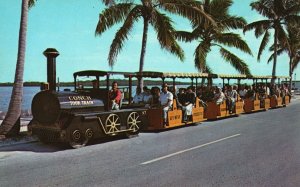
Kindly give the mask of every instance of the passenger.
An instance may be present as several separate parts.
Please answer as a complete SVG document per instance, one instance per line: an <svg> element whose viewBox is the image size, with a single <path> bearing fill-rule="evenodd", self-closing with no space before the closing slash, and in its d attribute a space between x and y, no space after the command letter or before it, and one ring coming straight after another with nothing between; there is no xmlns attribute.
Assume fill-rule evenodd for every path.
<svg viewBox="0 0 300 187"><path fill-rule="evenodd" d="M168 91L168 86L165 82L162 86L162 92L160 94L160 103L163 109L163 115L164 121L164 125L168 125L167 122L167 113L168 111L171 107L173 103L173 95L172 93Z"/></svg>
<svg viewBox="0 0 300 187"><path fill-rule="evenodd" d="M246 87L247 91L246 96L245 97L252 100L255 100L255 95L256 95L254 90L253 90L251 85Z"/></svg>
<svg viewBox="0 0 300 187"><path fill-rule="evenodd" d="M265 83L264 88L266 91L266 98L269 97L270 93L270 89L268 85L266 85Z"/></svg>
<svg viewBox="0 0 300 187"><path fill-rule="evenodd" d="M112 88L109 92L110 105L112 110L119 110L120 106L121 98L122 98L122 94L120 90L119 91L117 82L113 82L112 84Z"/></svg>
<svg viewBox="0 0 300 187"><path fill-rule="evenodd" d="M289 103L290 102L291 96L292 96L288 85L286 84L284 84L284 89L287 97L288 95L289 99Z"/></svg>
<svg viewBox="0 0 300 187"><path fill-rule="evenodd" d="M278 97L282 96L281 95L281 90L279 86L277 85L275 85L276 95Z"/></svg>
<svg viewBox="0 0 300 187"><path fill-rule="evenodd" d="M204 102L203 97L203 90L205 90L205 87L198 87L197 89L196 96L198 97L200 106L204 107L205 110L207 106L208 105Z"/></svg>
<svg viewBox="0 0 300 187"><path fill-rule="evenodd" d="M84 85L83 84L79 84L78 87L78 89L84 89Z"/></svg>
<svg viewBox="0 0 300 187"><path fill-rule="evenodd" d="M266 96L266 91L263 85L259 84L261 85L258 85L258 91L257 89L258 93L258 97L260 101L260 107L263 108L264 106L264 104Z"/></svg>
<svg viewBox="0 0 300 187"><path fill-rule="evenodd" d="M152 87L151 90L151 96L150 103L151 107L158 107L160 104L160 89L157 87Z"/></svg>
<svg viewBox="0 0 300 187"><path fill-rule="evenodd" d="M236 86L235 85L233 86L228 86L227 97L227 105L230 115L233 111L235 106L236 100L237 102L237 97L238 95L236 90Z"/></svg>
<svg viewBox="0 0 300 187"><path fill-rule="evenodd" d="M151 102L151 100L152 96L150 91L147 86L144 86L143 89L143 103L148 104L152 103Z"/></svg>
<svg viewBox="0 0 300 187"><path fill-rule="evenodd" d="M225 94L223 93L221 88L219 86L216 90L215 94L213 99L216 103L218 105L222 104L225 99Z"/></svg>
<svg viewBox="0 0 300 187"><path fill-rule="evenodd" d="M207 103L208 102L214 101L215 93L215 87L206 87L203 92L202 94L202 98L201 99L205 102Z"/></svg>
<svg viewBox="0 0 300 187"><path fill-rule="evenodd" d="M188 87L186 92L186 96L182 107L184 114L184 119L183 117L184 122L188 121L188 116L191 116L192 114L192 110L195 103L195 101L196 97L194 91L193 93L192 87Z"/></svg>
<svg viewBox="0 0 300 187"><path fill-rule="evenodd" d="M181 88L180 87L179 92L177 95L178 107L182 108L183 105L186 99L186 92L185 88Z"/></svg>
<svg viewBox="0 0 300 187"><path fill-rule="evenodd" d="M141 92L141 87L138 86L136 89L136 93L134 97L133 98L133 103L138 104L144 103L143 102L143 94Z"/></svg>
<svg viewBox="0 0 300 187"><path fill-rule="evenodd" d="M239 90L238 93L242 100L246 98L245 97L247 92L247 90L246 90L244 85L241 85Z"/></svg>
<svg viewBox="0 0 300 187"><path fill-rule="evenodd" d="M201 99L203 92L203 87L197 87L196 94L197 97Z"/></svg>
<svg viewBox="0 0 300 187"><path fill-rule="evenodd" d="M285 100L286 92L285 87L282 83L280 90L281 88L281 94L280 95L282 98L282 104L285 104Z"/></svg>

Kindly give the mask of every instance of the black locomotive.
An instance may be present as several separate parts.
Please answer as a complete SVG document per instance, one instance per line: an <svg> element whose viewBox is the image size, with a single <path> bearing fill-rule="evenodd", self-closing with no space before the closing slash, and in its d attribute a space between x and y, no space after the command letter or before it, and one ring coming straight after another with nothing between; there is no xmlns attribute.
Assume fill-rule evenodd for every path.
<svg viewBox="0 0 300 187"><path fill-rule="evenodd" d="M130 136L138 134L141 127L146 119L146 109L142 108L131 108L116 110L110 110L109 105L108 93L109 91L109 79L111 74L116 74L116 72L94 71L82 71L74 73L74 91L56 91L56 82L53 83L55 74L55 56L57 51L54 49L47 49L44 53L48 58L48 81L51 88L42 91L36 94L33 99L31 108L32 110L33 118L29 126L33 135L35 135L43 142L68 142L72 147L77 148L84 146L91 139L107 136L111 136L123 134ZM102 87L88 87L84 88L78 81L78 77L87 77L99 82L100 78L106 79L106 86ZM49 62L53 66L49 66Z"/></svg>

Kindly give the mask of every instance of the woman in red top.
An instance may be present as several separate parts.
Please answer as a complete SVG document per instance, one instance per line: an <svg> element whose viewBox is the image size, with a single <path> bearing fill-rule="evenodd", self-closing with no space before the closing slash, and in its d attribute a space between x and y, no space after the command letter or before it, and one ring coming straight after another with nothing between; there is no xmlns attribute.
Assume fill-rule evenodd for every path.
<svg viewBox="0 0 300 187"><path fill-rule="evenodd" d="M121 91L118 89L118 85L117 82L113 82L112 84L112 88L109 92L110 105L112 110L118 110L120 107L120 103L122 95Z"/></svg>

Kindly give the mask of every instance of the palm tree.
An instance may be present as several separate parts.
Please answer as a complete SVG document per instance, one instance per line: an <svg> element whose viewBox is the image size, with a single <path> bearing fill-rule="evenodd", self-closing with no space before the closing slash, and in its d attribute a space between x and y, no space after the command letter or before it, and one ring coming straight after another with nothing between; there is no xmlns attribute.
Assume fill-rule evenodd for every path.
<svg viewBox="0 0 300 187"><path fill-rule="evenodd" d="M120 51L121 51L125 41L132 30L134 23L138 21L141 17L143 20L143 31L142 44L140 58L139 72L143 72L144 63L144 59L146 51L147 37L149 25L152 25L157 34L157 38L162 48L165 49L178 57L182 62L184 58L183 51L174 38L175 29L172 25L172 21L170 17L160 12L160 10L185 17L196 22L213 22L209 16L203 12L201 4L194 0L142 0L137 5L136 1L120 0L121 3L116 4L114 0L102 0L106 5L110 5L100 14L96 30L96 35L100 35L114 25L123 21L124 22L120 29L117 32L114 39L111 44L108 59L109 64L112 68L115 63L116 58ZM140 82L142 87L143 81Z"/></svg>
<svg viewBox="0 0 300 187"><path fill-rule="evenodd" d="M291 22L296 22L300 23L300 18L298 15L300 11L300 4L299 0L295 1L296 0L260 0L253 2L249 5L252 7L252 10L255 10L266 18L266 19L255 21L249 24L244 28L244 32L254 29L255 31L255 36L258 37L264 35L261 42L258 53L258 57L257 58L259 62L262 53L269 41L270 35L270 30L274 28L274 53L272 75L273 76L272 83L274 83L276 74L277 54L276 52L278 47L278 43L286 43L283 45L288 45L287 38L285 31L283 26Z"/></svg>
<svg viewBox="0 0 300 187"><path fill-rule="evenodd" d="M216 23L216 26L206 22L201 21L194 23L192 23L193 27L193 32L177 31L176 34L177 39L187 42L191 42L194 40L200 41L199 45L195 48L194 57L195 67L201 72L212 73L212 70L207 63L206 60L208 54L211 50L212 47L218 47L221 55L224 60L228 62L238 71L242 73L250 75L250 71L246 63L236 55L232 53L227 49L223 46L233 47L251 55L252 55L251 51L247 44L239 35L229 31L233 29L242 29L246 25L246 21L241 17L229 15L229 9L232 4L232 0L202 0L203 8L205 13L209 14Z"/></svg>
<svg viewBox="0 0 300 187"><path fill-rule="evenodd" d="M292 87L292 76L295 69L298 65L300 61L300 25L298 24L294 24L290 23L287 25L288 39L288 43L279 43L280 45L278 46L277 53L275 54L279 55L283 54L285 52L288 54L289 58L289 74L290 78L289 85L289 89L293 88ZM268 63L272 61L274 58L274 53L273 53L268 60ZM270 48L270 51L274 51L274 46L273 44Z"/></svg>
<svg viewBox="0 0 300 187"><path fill-rule="evenodd" d="M19 121L21 113L21 109L23 92L23 77L25 60L26 38L27 26L28 8L32 7L34 5L35 1L36 0L22 0L22 5L20 26L19 35L18 51L16 68L13 88L8 110L4 120L3 121L0 127L0 135L2 135L9 136L14 135L19 132L20 125L20 121Z"/></svg>

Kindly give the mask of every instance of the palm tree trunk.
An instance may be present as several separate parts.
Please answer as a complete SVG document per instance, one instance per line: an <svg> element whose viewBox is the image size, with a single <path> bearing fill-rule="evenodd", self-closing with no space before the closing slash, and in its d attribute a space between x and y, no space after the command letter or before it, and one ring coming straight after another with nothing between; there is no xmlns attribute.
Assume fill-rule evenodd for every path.
<svg viewBox="0 0 300 187"><path fill-rule="evenodd" d="M144 67L144 59L146 51L147 37L149 24L149 20L146 18L144 18L144 25L143 32L142 45L140 59L140 63L139 72L142 72ZM140 79L139 82L140 87L143 88L143 79Z"/></svg>
<svg viewBox="0 0 300 187"><path fill-rule="evenodd" d="M278 49L277 44L278 32L275 26L274 41L274 58L273 65L272 74L272 78L271 83L274 84L276 79L275 76L276 76L276 72L277 58L277 47Z"/></svg>
<svg viewBox="0 0 300 187"><path fill-rule="evenodd" d="M19 129L14 127L16 126L20 127L20 123L16 123L20 117L21 113L22 100L23 92L23 80L24 66L25 60L26 38L27 27L28 7L28 0L22 0L22 4L21 17L19 35L18 52L14 83L8 110L4 120L1 125L0 128L0 134L8 136L9 135L14 135L12 131L14 129Z"/></svg>

